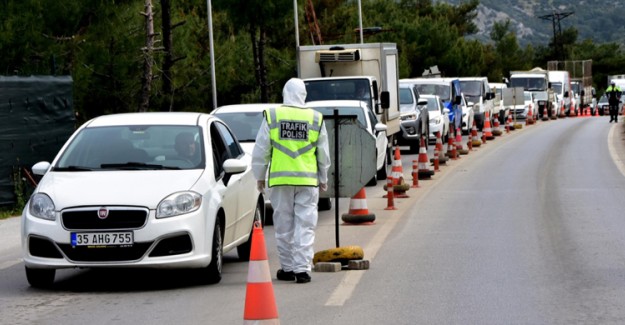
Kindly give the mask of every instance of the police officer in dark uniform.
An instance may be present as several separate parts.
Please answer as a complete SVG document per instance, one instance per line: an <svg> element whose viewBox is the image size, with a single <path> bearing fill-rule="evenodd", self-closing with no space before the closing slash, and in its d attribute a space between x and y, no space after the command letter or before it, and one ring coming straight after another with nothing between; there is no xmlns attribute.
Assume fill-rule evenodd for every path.
<svg viewBox="0 0 625 325"><path fill-rule="evenodd" d="M610 119L610 123L613 121L618 123L618 107L620 99L622 92L620 87L615 85L615 81L612 81L610 86L606 90L606 95L608 99L609 107Z"/></svg>

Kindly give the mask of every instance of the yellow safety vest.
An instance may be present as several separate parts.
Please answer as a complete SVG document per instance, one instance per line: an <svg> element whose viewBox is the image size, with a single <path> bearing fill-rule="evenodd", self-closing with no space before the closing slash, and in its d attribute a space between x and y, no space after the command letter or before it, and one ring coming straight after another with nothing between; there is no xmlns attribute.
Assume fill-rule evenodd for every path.
<svg viewBox="0 0 625 325"><path fill-rule="evenodd" d="M270 139L272 147L272 155L268 183L268 187L285 185L296 186L318 186L317 165L316 151L319 134L323 120L322 114L311 109L283 106L276 108L270 108L264 112L270 131Z"/></svg>

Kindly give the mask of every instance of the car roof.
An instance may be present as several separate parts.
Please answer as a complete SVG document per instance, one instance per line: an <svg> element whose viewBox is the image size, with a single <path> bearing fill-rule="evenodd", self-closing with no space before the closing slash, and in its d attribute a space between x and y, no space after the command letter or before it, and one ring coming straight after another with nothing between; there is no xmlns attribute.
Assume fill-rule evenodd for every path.
<svg viewBox="0 0 625 325"><path fill-rule="evenodd" d="M85 123L84 127L118 126L121 125L196 125L202 124L210 120L219 118L206 113L196 112L138 112L134 113L126 113L103 115L95 118Z"/></svg>
<svg viewBox="0 0 625 325"><path fill-rule="evenodd" d="M333 106L342 107L366 107L368 106L365 101L355 100L323 100L321 101L314 101L306 103L306 107L312 108L317 107L329 107Z"/></svg>
<svg viewBox="0 0 625 325"><path fill-rule="evenodd" d="M231 113L238 112L236 113L253 112L261 112L268 108L277 107L283 104L279 103L249 103L245 104L237 104L227 105L221 106L211 112L211 114L222 113Z"/></svg>
<svg viewBox="0 0 625 325"><path fill-rule="evenodd" d="M416 78L412 79L400 79L399 81L399 85L406 85L423 84L444 85L449 85L452 79L438 78Z"/></svg>

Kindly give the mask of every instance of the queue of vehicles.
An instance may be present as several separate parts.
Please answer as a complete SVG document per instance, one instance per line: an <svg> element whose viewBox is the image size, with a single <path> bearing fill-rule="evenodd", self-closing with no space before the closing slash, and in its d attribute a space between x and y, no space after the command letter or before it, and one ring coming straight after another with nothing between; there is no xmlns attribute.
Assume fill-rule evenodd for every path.
<svg viewBox="0 0 625 325"><path fill-rule="evenodd" d="M207 283L220 282L224 253L236 248L240 259L248 260L254 222L271 224L266 212L270 205L266 191L259 191L251 171L251 153L265 110L280 104L223 105L210 113L145 113L115 114L92 119L76 130L51 162L41 162L33 166L33 173L42 177L22 214L22 243L27 281L34 287L49 287L54 281L56 269L65 268L147 267L152 268L196 268ZM307 104L327 116L332 113L353 115L374 140L376 174L368 185L375 185L378 180L385 180L393 146L406 143L415 154L422 138L433 141L439 131L445 142L457 128L468 134L475 124L481 131L488 117L492 123L496 115L504 122L510 112L518 118L527 118L529 110L536 114L558 115L560 107L569 113L573 108L567 79L551 77L546 70L511 71L509 86L523 88L524 107L510 107L497 100L496 91L504 86L492 88L486 77L430 78L399 79L397 47L393 42L323 46L299 46L298 51L298 76L304 80L308 93ZM188 133L192 141L186 146L195 148L195 160L182 157L174 150L177 145L176 134ZM331 202L319 202L320 210L331 208Z"/></svg>

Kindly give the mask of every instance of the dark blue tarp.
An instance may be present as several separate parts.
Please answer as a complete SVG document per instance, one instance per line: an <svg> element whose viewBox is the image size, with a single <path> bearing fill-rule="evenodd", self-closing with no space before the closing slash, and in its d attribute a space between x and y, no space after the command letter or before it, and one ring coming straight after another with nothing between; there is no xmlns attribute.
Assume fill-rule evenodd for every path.
<svg viewBox="0 0 625 325"><path fill-rule="evenodd" d="M40 161L52 161L56 154L75 129L75 120L72 96L72 80L70 76L32 76L28 77L12 76L0 76L0 205L7 205L15 203L14 185L12 176L14 168L27 167L29 172L33 164Z"/></svg>

